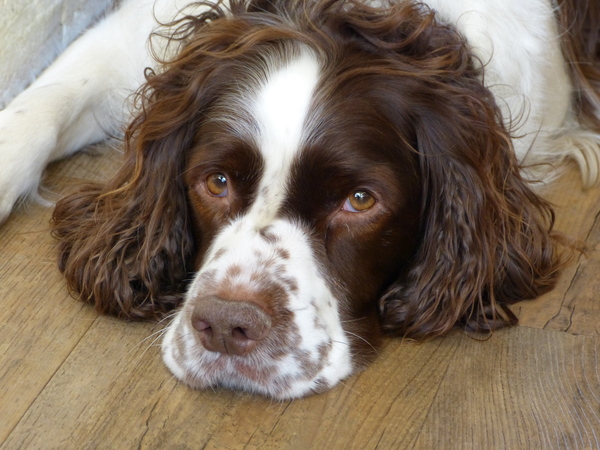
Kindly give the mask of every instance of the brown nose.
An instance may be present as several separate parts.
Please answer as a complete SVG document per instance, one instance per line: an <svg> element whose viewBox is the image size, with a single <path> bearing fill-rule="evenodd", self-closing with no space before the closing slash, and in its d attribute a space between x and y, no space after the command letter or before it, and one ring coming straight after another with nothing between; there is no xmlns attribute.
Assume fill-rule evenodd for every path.
<svg viewBox="0 0 600 450"><path fill-rule="evenodd" d="M210 351L243 356L251 352L261 340L267 336L271 327L271 317L256 305L249 302L224 300L214 295L197 299L192 316L192 326L198 331L201 343L206 349Z"/></svg>

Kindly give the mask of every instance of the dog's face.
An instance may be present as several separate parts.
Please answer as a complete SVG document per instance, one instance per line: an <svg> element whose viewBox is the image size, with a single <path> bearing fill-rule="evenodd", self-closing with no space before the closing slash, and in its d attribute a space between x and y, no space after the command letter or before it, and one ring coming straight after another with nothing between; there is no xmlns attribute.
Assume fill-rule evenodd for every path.
<svg viewBox="0 0 600 450"><path fill-rule="evenodd" d="M185 40L177 57L149 79L140 93L143 109L126 133L126 157L123 167L108 185L88 187L58 203L54 218L61 251L61 268L72 286L101 311L133 318L154 318L178 308L164 338L163 354L166 364L178 378L195 387L222 385L283 399L328 389L373 358L383 332L418 338L442 335L457 326L474 330L490 330L517 321L505 304L539 295L554 285L558 264L551 230L552 213L520 177L509 137L491 93L483 86L467 46L455 31L439 24L423 7L404 2L384 11L352 2L257 1L232 3L231 15L225 17L216 10L181 25Z"/></svg>
<svg viewBox="0 0 600 450"><path fill-rule="evenodd" d="M381 334L376 300L391 283L397 279L414 253L418 239L420 198L416 155L402 142L396 126L381 126L385 118L389 124L398 122L403 115L390 116L379 93L386 77L364 80L362 62L348 57L334 65L339 72L358 71L354 78L344 77L344 88L309 48L292 51L289 47L266 63L258 58L252 65L247 61L235 72L243 81L236 91L217 83L215 98L198 130L193 148L189 150L184 179L191 208L197 249L195 260L196 274L188 290L184 306L171 325L163 345L164 357L171 370L188 384L199 387L222 384L284 398L328 388L373 357ZM263 73L260 85L252 85L250 73Z"/></svg>

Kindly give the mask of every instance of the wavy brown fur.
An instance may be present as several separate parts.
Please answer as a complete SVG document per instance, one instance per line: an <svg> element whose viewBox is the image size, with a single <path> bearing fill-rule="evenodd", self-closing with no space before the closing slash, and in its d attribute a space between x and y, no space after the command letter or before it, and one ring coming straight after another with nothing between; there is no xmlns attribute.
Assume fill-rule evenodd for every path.
<svg viewBox="0 0 600 450"><path fill-rule="evenodd" d="M60 266L71 287L100 311L136 319L158 317L179 304L198 243L193 241L186 194L180 177L185 166L186 154L193 146L195 133L214 94L211 83L221 75L220 66L258 46L291 39L299 40L325 54L339 42L351 40L397 64L390 74L414 79L427 88L413 105L415 129L408 132L419 157L423 191L421 244L408 274L401 274L380 300L383 327L390 333L418 338L443 334L457 325L481 331L517 323L506 304L538 296L554 286L560 263L552 230L553 216L551 208L533 193L521 177L509 137L491 93L481 85L481 73L473 67L471 53L461 37L450 28L439 25L430 11L420 5L396 5L383 13L353 1L319 1L307 7L304 1L258 1L232 1L233 19L222 19L223 12L218 7L200 17L189 17L171 26L173 45L182 45L180 54L157 73L149 73L146 85L140 90L141 111L125 135L125 164L107 185L86 185L58 203L54 216L55 234L59 240ZM294 21L271 14L279 10Z"/></svg>

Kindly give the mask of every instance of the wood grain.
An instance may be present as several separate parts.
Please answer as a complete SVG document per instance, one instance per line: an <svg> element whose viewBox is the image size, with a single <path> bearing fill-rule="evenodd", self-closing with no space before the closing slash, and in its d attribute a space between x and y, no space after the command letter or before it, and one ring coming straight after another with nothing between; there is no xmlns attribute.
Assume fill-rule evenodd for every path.
<svg viewBox="0 0 600 450"><path fill-rule="evenodd" d="M467 444L472 448L598 448L600 381L598 374L599 345L596 338L523 328L502 331L486 342L458 334L422 344L390 341L374 365L327 394L281 403L228 391L195 392L175 382L161 365L156 347L139 343L151 328L140 324L134 325L99 317L77 348L61 366L6 440L4 448L43 448L49 444L62 448L437 448L456 448Z"/></svg>
<svg viewBox="0 0 600 450"><path fill-rule="evenodd" d="M564 269L556 289L534 301L525 301L516 305L513 309L518 315L522 326L569 332L575 334L599 335L600 327L600 185L583 192L577 171L571 170L557 183L550 186L545 193L545 197L555 205L557 218L556 229L583 243L585 247L585 254L575 254L573 261Z"/></svg>

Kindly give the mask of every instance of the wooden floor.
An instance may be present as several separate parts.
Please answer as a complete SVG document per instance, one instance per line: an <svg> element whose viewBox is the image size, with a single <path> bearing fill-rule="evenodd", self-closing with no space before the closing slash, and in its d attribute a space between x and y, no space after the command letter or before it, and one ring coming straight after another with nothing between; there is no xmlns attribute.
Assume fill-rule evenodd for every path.
<svg viewBox="0 0 600 450"><path fill-rule="evenodd" d="M161 363L159 352L160 325L131 323L100 316L70 296L56 267L54 244L48 225L51 210L37 205L19 210L0 230L0 448L74 448L262 448L325 449L336 448L472 448L479 449L564 448L600 448L600 187L583 193L573 171L563 180L559 192L548 194L557 205L559 228L585 240L590 250L565 271L557 289L540 299L515 306L522 326L496 333L486 341L459 333L420 344L390 340L373 366L326 394L295 401L279 402L229 391L193 391L176 382ZM113 151L100 155L81 155L51 167L48 185L61 192L79 178L103 178L113 171L120 157Z"/></svg>

